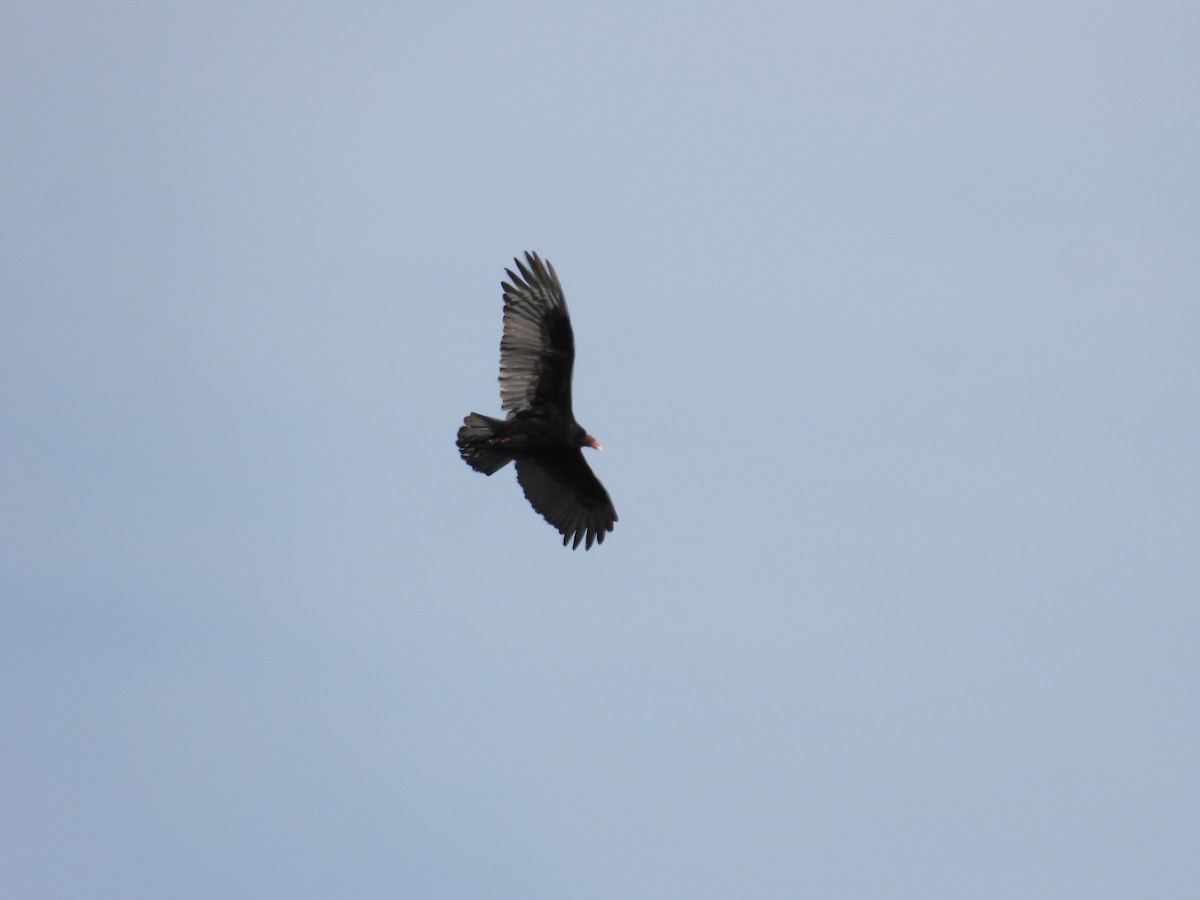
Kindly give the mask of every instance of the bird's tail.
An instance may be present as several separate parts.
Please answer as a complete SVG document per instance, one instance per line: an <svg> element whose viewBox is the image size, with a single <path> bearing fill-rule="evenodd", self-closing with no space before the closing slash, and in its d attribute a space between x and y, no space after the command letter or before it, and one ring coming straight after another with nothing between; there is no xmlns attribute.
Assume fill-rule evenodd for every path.
<svg viewBox="0 0 1200 900"><path fill-rule="evenodd" d="M472 413L464 418L464 424L457 433L457 443L461 456L472 468L489 476L510 462L514 458L511 454L497 446L497 432L504 422L476 413Z"/></svg>

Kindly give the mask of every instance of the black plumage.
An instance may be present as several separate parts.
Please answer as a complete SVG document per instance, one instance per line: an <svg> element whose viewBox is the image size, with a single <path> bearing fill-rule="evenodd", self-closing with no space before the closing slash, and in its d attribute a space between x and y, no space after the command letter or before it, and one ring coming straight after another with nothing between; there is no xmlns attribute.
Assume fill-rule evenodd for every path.
<svg viewBox="0 0 1200 900"><path fill-rule="evenodd" d="M574 358L574 337L563 292L552 264L527 251L525 263L514 259L518 273L506 269L509 281L503 282L504 318L499 377L502 408L508 411L503 421L471 412L458 432L457 445L465 462L488 476L515 460L518 481L532 507L563 535L563 544L577 548L582 541L587 550L613 530L617 515L609 496L586 462L580 448L588 446L601 450L599 443L574 420L571 401L571 386Z"/></svg>

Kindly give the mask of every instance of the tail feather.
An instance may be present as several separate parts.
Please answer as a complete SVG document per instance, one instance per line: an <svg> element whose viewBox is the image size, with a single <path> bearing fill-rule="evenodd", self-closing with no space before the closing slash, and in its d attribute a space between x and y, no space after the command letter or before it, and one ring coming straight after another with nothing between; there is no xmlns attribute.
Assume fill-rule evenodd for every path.
<svg viewBox="0 0 1200 900"><path fill-rule="evenodd" d="M472 468L489 476L510 462L514 458L509 453L495 445L497 431L503 425L502 421L484 416L477 413L472 413L464 418L464 424L457 433L457 443L461 456Z"/></svg>

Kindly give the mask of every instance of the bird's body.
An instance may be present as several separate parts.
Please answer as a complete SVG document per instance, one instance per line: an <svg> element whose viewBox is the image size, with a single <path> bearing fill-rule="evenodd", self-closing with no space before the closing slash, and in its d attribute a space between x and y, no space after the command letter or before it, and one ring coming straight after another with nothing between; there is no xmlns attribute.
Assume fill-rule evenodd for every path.
<svg viewBox="0 0 1200 900"><path fill-rule="evenodd" d="M582 456L581 447L602 448L574 419L571 404L571 384L574 356L574 340L564 295L553 267L533 253L526 253L527 265L516 259L519 275L507 269L511 283L504 282L504 329L501 345L500 384L502 407L509 412L503 420L472 413L466 417L456 439L463 460L488 476L515 460L518 480L530 504L576 548L583 541L587 550L612 530L618 516L607 493Z"/></svg>

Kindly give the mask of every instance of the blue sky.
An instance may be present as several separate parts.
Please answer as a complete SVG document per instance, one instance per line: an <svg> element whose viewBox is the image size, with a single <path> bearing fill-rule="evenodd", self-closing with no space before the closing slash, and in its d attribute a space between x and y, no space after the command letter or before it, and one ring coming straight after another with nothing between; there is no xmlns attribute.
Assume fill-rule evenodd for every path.
<svg viewBox="0 0 1200 900"><path fill-rule="evenodd" d="M1193 897L1200 888L1199 559L1200 120L1195 116L1198 12L1189 4L606 4L74 4L11 4L0 30L0 103L9 138L0 147L0 392L0 789L0 894L16 897ZM458 459L453 434L465 412L497 413L502 268L528 248L554 261L570 301L577 339L575 412L606 451L589 457L621 516L603 547L572 553L525 503L510 471L485 480Z"/></svg>

